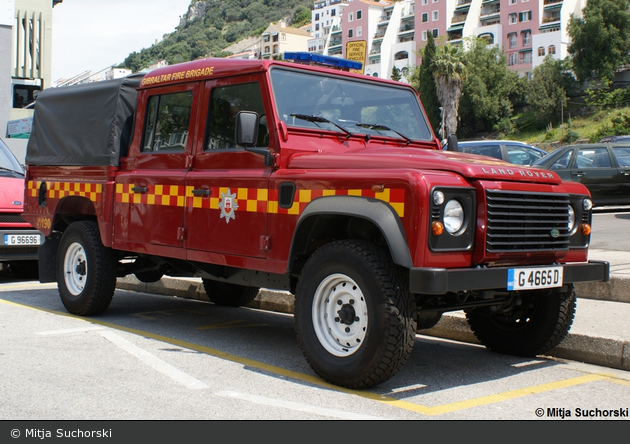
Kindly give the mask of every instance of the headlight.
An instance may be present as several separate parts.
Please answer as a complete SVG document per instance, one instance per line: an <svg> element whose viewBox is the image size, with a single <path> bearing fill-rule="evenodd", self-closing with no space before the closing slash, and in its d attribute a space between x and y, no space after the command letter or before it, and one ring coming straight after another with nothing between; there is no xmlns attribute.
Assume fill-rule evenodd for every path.
<svg viewBox="0 0 630 444"><path fill-rule="evenodd" d="M570 205L569 204L568 213L568 233L572 233L574 228L575 228L576 219L575 212L572 206Z"/></svg>
<svg viewBox="0 0 630 444"><path fill-rule="evenodd" d="M462 206L457 200L453 199L446 203L444 208L443 219L445 228L450 235L457 236L461 234L460 231L464 223L464 211Z"/></svg>
<svg viewBox="0 0 630 444"><path fill-rule="evenodd" d="M583 208L585 211L589 211L591 210L593 205L591 200L589 199L584 199L583 202Z"/></svg>

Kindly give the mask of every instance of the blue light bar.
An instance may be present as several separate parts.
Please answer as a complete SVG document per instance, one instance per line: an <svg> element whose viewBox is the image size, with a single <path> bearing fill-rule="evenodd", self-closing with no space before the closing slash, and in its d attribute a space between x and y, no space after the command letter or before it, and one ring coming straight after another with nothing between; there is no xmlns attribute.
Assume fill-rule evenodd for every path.
<svg viewBox="0 0 630 444"><path fill-rule="evenodd" d="M335 68L346 69L344 70L354 69L358 70L362 69L363 64L360 62L329 56L306 52L284 52L284 60L291 60L298 63L311 64L315 64Z"/></svg>

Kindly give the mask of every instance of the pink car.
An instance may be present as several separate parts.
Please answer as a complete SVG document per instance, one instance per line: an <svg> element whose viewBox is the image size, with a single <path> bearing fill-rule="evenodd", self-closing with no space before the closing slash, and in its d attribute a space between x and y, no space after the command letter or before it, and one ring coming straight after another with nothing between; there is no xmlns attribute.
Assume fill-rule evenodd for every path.
<svg viewBox="0 0 630 444"><path fill-rule="evenodd" d="M24 194L24 170L6 144L0 139L0 270L4 273L8 268L15 277L35 277L38 269L38 249L43 240L42 235L22 218Z"/></svg>

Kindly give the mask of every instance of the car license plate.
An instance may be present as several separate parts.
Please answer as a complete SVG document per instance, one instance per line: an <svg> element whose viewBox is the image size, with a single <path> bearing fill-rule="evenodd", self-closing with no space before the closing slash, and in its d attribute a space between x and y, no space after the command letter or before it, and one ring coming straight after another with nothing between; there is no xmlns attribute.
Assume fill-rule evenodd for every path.
<svg viewBox="0 0 630 444"><path fill-rule="evenodd" d="M542 267L540 268L516 268L508 270L507 290L521 290L559 287L563 285L563 267Z"/></svg>
<svg viewBox="0 0 630 444"><path fill-rule="evenodd" d="M19 246L26 245L30 246L35 245L41 245L41 235L19 235L5 234L4 239L4 245Z"/></svg>

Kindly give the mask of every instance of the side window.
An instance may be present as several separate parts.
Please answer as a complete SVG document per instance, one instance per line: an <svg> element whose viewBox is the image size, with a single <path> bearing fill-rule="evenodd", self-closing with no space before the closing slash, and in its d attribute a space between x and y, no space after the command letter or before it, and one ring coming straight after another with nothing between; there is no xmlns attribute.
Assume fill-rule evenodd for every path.
<svg viewBox="0 0 630 444"><path fill-rule="evenodd" d="M235 116L240 111L254 111L260 116L260 122L256 147L266 147L269 143L269 136L260 85L256 82L221 87L215 87L212 91L209 106L205 150L237 148L235 141Z"/></svg>
<svg viewBox="0 0 630 444"><path fill-rule="evenodd" d="M187 143L193 96L193 91L186 91L175 93L152 96L148 98L142 152L175 151L185 151Z"/></svg>
<svg viewBox="0 0 630 444"><path fill-rule="evenodd" d="M611 168L611 163L607 148L603 147L599 147L597 148L586 148L578 150L577 165L578 168Z"/></svg>
<svg viewBox="0 0 630 444"><path fill-rule="evenodd" d="M573 150L569 150L560 157L551 165L551 169L554 170L560 169L564 169L568 168L569 162L573 153Z"/></svg>
<svg viewBox="0 0 630 444"><path fill-rule="evenodd" d="M500 146L476 146L467 148L465 152L469 152L472 154L482 155L492 157L499 159L502 158L501 154L501 150Z"/></svg>
<svg viewBox="0 0 630 444"><path fill-rule="evenodd" d="M617 147L612 149L620 167L630 167L630 147Z"/></svg>

